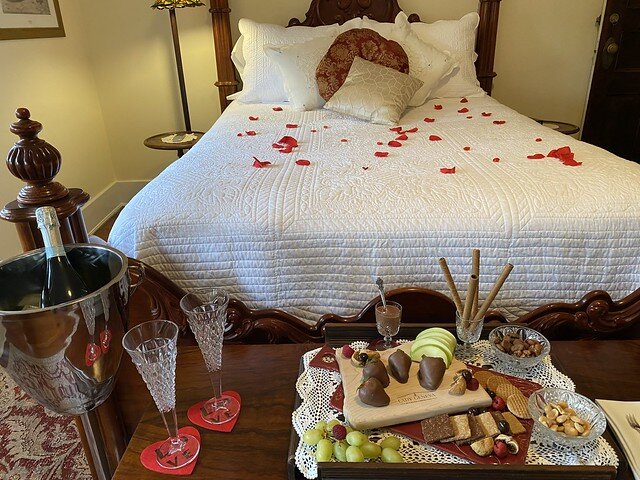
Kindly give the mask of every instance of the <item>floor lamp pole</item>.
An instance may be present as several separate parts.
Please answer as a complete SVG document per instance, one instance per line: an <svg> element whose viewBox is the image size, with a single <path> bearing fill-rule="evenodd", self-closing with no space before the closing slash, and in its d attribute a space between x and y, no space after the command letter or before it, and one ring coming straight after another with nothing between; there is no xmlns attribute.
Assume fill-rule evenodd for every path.
<svg viewBox="0 0 640 480"><path fill-rule="evenodd" d="M186 88L182 60L176 16L174 8L170 8L169 11L174 49L180 90L183 113L184 114L185 130L190 131L192 130L187 99Z"/></svg>

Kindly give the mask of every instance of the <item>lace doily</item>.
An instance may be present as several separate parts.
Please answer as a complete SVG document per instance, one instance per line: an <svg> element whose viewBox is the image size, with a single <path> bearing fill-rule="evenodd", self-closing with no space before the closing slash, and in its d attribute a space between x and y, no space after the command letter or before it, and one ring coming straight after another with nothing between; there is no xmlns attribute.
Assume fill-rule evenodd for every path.
<svg viewBox="0 0 640 480"><path fill-rule="evenodd" d="M344 421L342 413L332 408L329 404L331 396L341 381L339 373L324 369L309 367L309 363L320 349L315 349L303 355L304 369L296 383L296 388L302 402L292 415L293 426L300 439L306 430L313 428L318 421L327 421L333 418ZM601 437L578 450L564 448L554 444L544 444L534 431L526 460L526 464L543 465L607 465L618 466L618 458L612 447ZM495 371L520 377L538 383L544 387L555 387L575 391L574 381L554 368L549 355L538 365L525 371L515 370L497 362L491 357L489 341L481 341L474 344L467 350L459 346L456 351L456 358L470 364L478 365L493 364ZM425 444L421 444L405 437L397 435L401 440L400 452L407 463L440 463L465 464L470 462ZM315 479L317 475L317 464L315 458L315 447L306 445L300 440L295 453L296 466L307 479ZM374 441L393 435L382 428L367 432ZM350 345L356 350L367 346L367 342L354 342Z"/></svg>

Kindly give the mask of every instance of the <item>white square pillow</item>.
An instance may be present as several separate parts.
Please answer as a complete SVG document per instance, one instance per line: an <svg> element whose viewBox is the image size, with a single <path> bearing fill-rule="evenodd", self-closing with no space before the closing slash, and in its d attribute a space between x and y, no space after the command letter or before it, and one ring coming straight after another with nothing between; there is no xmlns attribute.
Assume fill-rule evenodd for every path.
<svg viewBox="0 0 640 480"><path fill-rule="evenodd" d="M479 16L475 11L464 16L459 20L442 20L429 24L419 22L410 24L411 28L423 42L431 45L440 50L448 52L459 65L459 70L448 78L442 80L430 96L438 98L472 96L481 96L485 94L478 84L474 63L477 57L475 52L476 32L479 22Z"/></svg>
<svg viewBox="0 0 640 480"><path fill-rule="evenodd" d="M316 79L316 68L334 41L333 37L322 37L304 43L284 46L265 46L265 54L279 67L283 81L285 92L292 107L296 110L313 110L322 108L325 103L324 99L320 96Z"/></svg>
<svg viewBox="0 0 640 480"><path fill-rule="evenodd" d="M236 99L245 103L275 103L287 101L287 96L279 69L264 52L265 45L289 45L297 43L303 43L312 39L322 37L335 37L337 33L337 25L314 27L304 27L300 26L287 28L282 26L269 24L262 24L246 19L240 19L239 24L240 33L243 37L242 48L245 65L242 75L243 83L243 89Z"/></svg>
<svg viewBox="0 0 640 480"><path fill-rule="evenodd" d="M355 57L348 75L344 83L325 105L324 108L330 110L349 115L378 124L396 125L416 91L422 86L422 81L399 71L370 62L359 57Z"/></svg>

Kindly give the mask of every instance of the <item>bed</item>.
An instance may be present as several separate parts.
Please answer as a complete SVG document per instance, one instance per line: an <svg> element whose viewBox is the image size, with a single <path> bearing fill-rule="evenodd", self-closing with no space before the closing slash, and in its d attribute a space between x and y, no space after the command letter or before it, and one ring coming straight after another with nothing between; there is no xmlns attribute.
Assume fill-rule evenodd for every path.
<svg viewBox="0 0 640 480"><path fill-rule="evenodd" d="M211 285L224 288L252 308L280 308L311 323L328 311L343 315L354 314L375 292L375 277L382 276L389 288L418 284L446 293L446 287L437 258L446 256L455 279L464 279L470 269L472 248L482 249L481 297L486 295L507 260L516 266L493 306L513 319L543 303L574 300L589 290L605 289L616 299L640 287L640 190L640 166L546 128L486 96L466 98L439 98L407 111L399 124L402 132L324 110L294 111L285 104L251 104L232 102L214 126L192 150L149 183L123 210L112 230L110 244L158 269L184 289ZM479 34L478 77L484 89L490 92L493 64L491 41L495 44L497 9L490 16L486 11ZM562 147L569 147L580 165L565 164L547 154ZM271 145L288 134L300 144L292 153L280 153ZM318 8L331 2L313 2L306 20L316 26ZM234 88L234 80L224 77L220 84L224 99ZM406 130L408 138L399 149L387 143ZM385 15L396 14L396 2L372 2L392 8ZM494 7L499 2L482 1L481 8ZM254 162L272 162L265 168L255 168ZM219 7L211 9L215 17L225 12ZM309 165L298 165L295 160L308 160Z"/></svg>

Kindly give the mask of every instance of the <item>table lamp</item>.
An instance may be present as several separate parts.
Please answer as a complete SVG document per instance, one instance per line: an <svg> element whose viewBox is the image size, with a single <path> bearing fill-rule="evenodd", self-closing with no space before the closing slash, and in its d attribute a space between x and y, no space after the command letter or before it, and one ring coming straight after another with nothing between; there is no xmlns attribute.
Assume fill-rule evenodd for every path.
<svg viewBox="0 0 640 480"><path fill-rule="evenodd" d="M180 89L182 105L186 131L191 131L191 125L184 76L176 16L175 12L175 8L195 7L204 5L200 0L156 0L151 7L160 10L169 10L170 19L174 49Z"/></svg>

